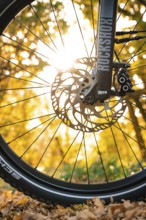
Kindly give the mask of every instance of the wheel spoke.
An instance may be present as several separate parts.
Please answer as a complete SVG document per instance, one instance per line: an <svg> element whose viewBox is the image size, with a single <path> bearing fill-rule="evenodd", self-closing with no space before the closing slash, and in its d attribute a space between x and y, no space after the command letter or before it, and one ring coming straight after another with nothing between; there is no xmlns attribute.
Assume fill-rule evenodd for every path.
<svg viewBox="0 0 146 220"><path fill-rule="evenodd" d="M102 156L102 154L100 150L100 149L96 136L95 132L93 132L93 136L95 141L97 152L100 158L100 160L104 174L106 182L108 183L108 179L107 175L106 170ZM91 117L90 120L92 127L93 128L92 122L91 121ZM89 110L88 113L89 115Z"/></svg>
<svg viewBox="0 0 146 220"><path fill-rule="evenodd" d="M39 16L36 11L32 5L30 5L30 6L32 10L36 16L37 18L44 30L44 34L45 32L53 44L56 49L57 49L57 47L54 42L48 31L45 27Z"/></svg>
<svg viewBox="0 0 146 220"><path fill-rule="evenodd" d="M12 91L17 90L15 91L22 90L28 90L37 89L41 89L48 88L48 86L41 86L37 87L28 87L16 88L12 88L0 89L1 92L10 91Z"/></svg>
<svg viewBox="0 0 146 220"><path fill-rule="evenodd" d="M62 34L60 28L58 20L56 15L55 10L52 3L52 0L50 0L51 8L56 22L59 34L63 47L65 48L65 46Z"/></svg>
<svg viewBox="0 0 146 220"><path fill-rule="evenodd" d="M145 9L138 21L134 27L132 31L135 31L138 26L143 18L146 12L146 9ZM122 47L118 54L118 58L122 52L127 44L126 42ZM128 36L131 37L131 34Z"/></svg>
<svg viewBox="0 0 146 220"><path fill-rule="evenodd" d="M139 48L136 53L134 53L132 57L131 57L127 60L125 61L128 61L129 64L133 58L134 60L134 56L135 57L146 52L146 50L141 51L141 50L144 46L146 43L146 41L143 42L143 43Z"/></svg>
<svg viewBox="0 0 146 220"><path fill-rule="evenodd" d="M124 138L124 139L132 152L135 158L142 170L144 169L141 163L133 149L126 136L121 127L119 123L117 121L117 126L118 124L119 129L121 132Z"/></svg>
<svg viewBox="0 0 146 220"><path fill-rule="evenodd" d="M7 35L6 34L2 34L3 37L6 38L11 41L20 46L21 46L21 47L26 49L26 51L30 51L31 54L31 52L40 56L50 61L51 59L47 56L37 51L32 49L20 42L16 40L15 40Z"/></svg>
<svg viewBox="0 0 146 220"><path fill-rule="evenodd" d="M88 163L87 152L86 145L85 136L85 132L83 132L83 143L85 158L86 170L87 176L87 180L88 184L90 184L90 180L89 169ZM83 124L83 120L81 115L81 121Z"/></svg>
<svg viewBox="0 0 146 220"><path fill-rule="evenodd" d="M39 85L46 86L48 85L44 84L30 80L25 79L23 78L19 78L14 76L2 74L0 75L4 78L2 79L11 78L17 80L21 80L26 82L33 83Z"/></svg>
<svg viewBox="0 0 146 220"><path fill-rule="evenodd" d="M45 154L49 148L54 138L60 127L62 123L62 120L56 129L53 135L45 149L37 164L35 167L35 169L37 169L43 158ZM51 122L52 124L53 121L56 117L55 116Z"/></svg>
<svg viewBox="0 0 146 220"><path fill-rule="evenodd" d="M95 26L94 15L94 11L93 0L90 0L91 13L92 17L92 27L93 31L94 43L94 45L97 39L96 35L97 37ZM91 56L92 55L92 51L90 55Z"/></svg>
<svg viewBox="0 0 146 220"><path fill-rule="evenodd" d="M31 129L20 135L7 143L7 144L10 144L18 139L31 132L32 131L37 128L44 124L47 122L52 119L52 122L55 119L56 116L53 117L44 121L44 122L41 123ZM52 118L53 118L53 119Z"/></svg>
<svg viewBox="0 0 146 220"><path fill-rule="evenodd" d="M46 48L48 48L52 51L56 53L57 52L46 43L47 42L41 41L43 40L39 37L27 27L21 22L16 18L15 17L15 21L21 25L19 26L21 26L27 30L29 31L27 32L29 32L34 36L46 46L48 47ZM46 30L45 31L46 33Z"/></svg>
<svg viewBox="0 0 146 220"><path fill-rule="evenodd" d="M145 146L140 143L135 139L127 133L125 131L121 131L128 137L130 138L128 139L130 139L135 142L135 143L139 145L144 149L146 150ZM118 129L119 130L120 130L118 126L116 125L113 126Z"/></svg>
<svg viewBox="0 0 146 220"><path fill-rule="evenodd" d="M17 104L21 102L27 101L33 99L43 96L49 93L50 92L45 92L47 93L44 93L30 97L20 100L18 100L15 102L9 103L5 105L0 106L0 108L8 107L9 106Z"/></svg>
<svg viewBox="0 0 146 220"><path fill-rule="evenodd" d="M49 121L49 123L42 131L35 139L30 145L24 152L20 157L21 158L27 153L34 144L41 136L46 130L47 128L48 130L48 128L53 121L54 119L54 117L51 121L50 123Z"/></svg>
<svg viewBox="0 0 146 220"><path fill-rule="evenodd" d="M76 140L80 133L80 130L75 137L70 145L62 158L55 170L53 174L52 173L52 177L54 177L59 168L63 162L65 158L69 152Z"/></svg>
<svg viewBox="0 0 146 220"><path fill-rule="evenodd" d="M41 118L50 116L55 115L55 113L51 113L53 114L50 114L39 116L36 117L23 120L14 122L12 123L1 125L0 128L8 127L9 126L16 125L27 122L38 119L42 119Z"/></svg>
<svg viewBox="0 0 146 220"><path fill-rule="evenodd" d="M45 86L47 84L48 85L49 84L50 85L48 82L38 76L31 72L27 70L21 66L15 63L10 60L9 60L6 58L2 56L0 56L0 57L9 63L13 64L15 66L24 71L32 76L33 76L38 79L45 83Z"/></svg>
<svg viewBox="0 0 146 220"><path fill-rule="evenodd" d="M117 143L115 135L112 127L110 127L111 132L113 139L114 144L117 152L118 156L121 166L123 173L126 179L126 177L127 177L124 166L122 160L120 153L120 151L118 147L118 143ZM107 117L108 115L107 110L105 110Z"/></svg>
<svg viewBox="0 0 146 220"><path fill-rule="evenodd" d="M127 0L125 4L124 3L124 7L123 7L121 12L119 14L117 18L117 23L122 15L122 13L126 7L129 2L129 0Z"/></svg>
<svg viewBox="0 0 146 220"><path fill-rule="evenodd" d="M89 57L88 50L86 45L85 40L81 26L78 16L76 9L75 4L73 0L71 0L75 14L78 25L80 32L83 42L84 46L87 56L88 57Z"/></svg>
<svg viewBox="0 0 146 220"><path fill-rule="evenodd" d="M72 171L70 179L70 182L72 182L73 177L76 167L79 156L83 142L83 135L78 149L77 155L75 159L74 165Z"/></svg>
<svg viewBox="0 0 146 220"><path fill-rule="evenodd" d="M133 71L134 70L146 67L146 65L139 65L141 66L137 66L135 67L130 69L129 72Z"/></svg>
<svg viewBox="0 0 146 220"><path fill-rule="evenodd" d="M108 183L108 179L105 166L104 167L104 162L102 156L99 146L95 133L93 133L94 139L96 144L98 155L100 156L100 160L102 165L103 170L106 182Z"/></svg>

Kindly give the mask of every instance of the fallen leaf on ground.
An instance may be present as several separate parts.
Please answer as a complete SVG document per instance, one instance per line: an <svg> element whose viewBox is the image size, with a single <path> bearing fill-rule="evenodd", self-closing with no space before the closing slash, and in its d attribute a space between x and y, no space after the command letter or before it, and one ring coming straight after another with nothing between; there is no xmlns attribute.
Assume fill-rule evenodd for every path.
<svg viewBox="0 0 146 220"><path fill-rule="evenodd" d="M49 205L39 202L28 197L23 195L22 193L9 191L0 192L0 220L146 220L146 203L143 201L133 202L128 200L124 200L119 203L111 203L107 205L97 197L93 198L93 200L87 201L87 204L78 204L67 207L64 207L60 205Z"/></svg>

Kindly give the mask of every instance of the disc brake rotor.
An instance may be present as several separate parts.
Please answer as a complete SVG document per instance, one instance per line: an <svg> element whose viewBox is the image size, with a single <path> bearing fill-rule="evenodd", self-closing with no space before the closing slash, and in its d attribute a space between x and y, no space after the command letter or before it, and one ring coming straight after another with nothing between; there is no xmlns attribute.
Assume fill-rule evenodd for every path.
<svg viewBox="0 0 146 220"><path fill-rule="evenodd" d="M87 88L93 83L93 79L92 70L94 66L94 60L92 57L92 61L88 61L88 57L81 60L80 64L82 64L80 68L74 68L70 70L58 73L53 84L52 85L52 89L51 93L52 101L53 108L57 116L67 125L75 130L79 130L85 132L94 132L106 129L107 128L116 123L119 118L121 118L126 108L126 101L121 97L112 97L107 100L103 103L98 103L98 102L93 105L87 104L82 102L81 96L83 88ZM92 64L92 69L91 67Z"/></svg>

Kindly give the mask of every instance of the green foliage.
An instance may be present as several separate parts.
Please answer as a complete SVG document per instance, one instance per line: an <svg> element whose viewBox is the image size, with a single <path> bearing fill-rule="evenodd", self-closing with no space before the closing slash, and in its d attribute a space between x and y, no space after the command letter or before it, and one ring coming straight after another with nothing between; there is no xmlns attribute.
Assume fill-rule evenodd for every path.
<svg viewBox="0 0 146 220"><path fill-rule="evenodd" d="M87 183L88 178L91 184L92 183L99 183L106 182L106 176L108 177L108 181L112 181L122 179L124 178L124 173L125 171L126 176L130 176L130 175L135 173L139 171L140 169L140 167L138 163L134 164L129 164L129 167L127 166L124 167L124 172L123 171L121 168L120 164L117 164L117 160L116 160L113 159L105 164L104 165L104 169L102 166L100 161L94 162L93 163L88 169L88 171L86 167L76 167L74 171L73 168L73 166L69 164L65 164L64 169L63 167L61 179L65 180L66 181L78 182L82 182ZM105 172L104 174L104 170L105 168ZM89 171L89 175L88 177L88 173Z"/></svg>

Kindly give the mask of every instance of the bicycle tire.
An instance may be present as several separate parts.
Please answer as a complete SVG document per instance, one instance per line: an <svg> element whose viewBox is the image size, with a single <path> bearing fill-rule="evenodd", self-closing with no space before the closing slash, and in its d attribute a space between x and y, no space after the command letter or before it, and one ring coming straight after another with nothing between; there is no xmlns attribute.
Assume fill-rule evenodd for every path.
<svg viewBox="0 0 146 220"><path fill-rule="evenodd" d="M39 95L35 92L33 90L31 96L26 95L23 99L23 102L25 101L25 106L21 105L21 115L12 115L19 108L19 103L22 103L22 99L28 85L23 89L22 84L18 82L19 74L20 74L20 79L24 81L24 87L27 82L31 85L42 82L40 88L45 87L47 83L45 78L41 78L38 74L37 79L44 79L38 83L38 82L29 76L30 73L35 77L37 76L32 72L31 65L33 64L35 67L40 68L36 59L37 57L41 65L46 65L46 61L47 57L46 52L43 58L40 59L40 56L42 56L42 51L40 52L38 51L36 57L28 55L28 46L22 44L24 35L32 34L33 36L32 39L30 38L30 44L32 44L32 49L29 51L33 53L36 49L33 43L34 38L33 37L38 38L38 34L37 28L39 27L34 23L31 29L26 29L24 13L31 19L35 16L38 20L36 22L41 23L41 29L43 29L45 33L44 39L46 39L47 31L46 28L47 26L43 26L40 18L37 17L39 13L42 13L39 7L36 7L36 3L40 4L46 1L33 1L30 0L24 1L23 0L0 0L0 28L3 47L0 54L4 74L1 75L1 77L6 77L10 75L6 71L12 70L12 65L14 69L13 72L18 71L18 75L14 73L10 76L12 88L10 87L6 87L8 85L4 84L5 87L1 86L1 110L2 120L0 121L1 136L0 136L0 175L6 182L9 182L12 186L32 197L41 201L48 203L51 202L69 205L74 203L80 203L92 198L96 195L107 202L109 202L112 197L115 201L120 201L121 199L137 199L144 197L144 193L146 191L146 172L144 168L146 163L137 159L136 154L140 157L138 148L142 146L141 153L145 147L146 140L144 134L146 129L145 112L145 83L144 83L145 74L144 65L140 67L143 74L142 78L138 78L138 75L136 75L138 83L142 83L142 90L138 91L142 97L140 102L139 99L134 101L133 107L132 109L129 101L129 111L133 114L132 110L139 111L138 121L132 121L133 119L128 119L128 122L125 123L130 123L137 126L140 130L140 138L142 143L138 144L138 137L130 139L129 131L126 130L125 127L126 125L123 125L125 130L121 130L119 122L122 117L126 121L129 116L125 115L126 101L121 101L121 97L117 101L119 105L123 107L117 110L118 117L116 118L115 114L116 107L114 106L114 109L107 104L110 109L110 112L115 112L111 114L115 121L111 123L96 123L95 120L93 125L87 126L89 123L83 121L82 116L79 116L81 119L77 119L78 116L75 116L75 123L72 123L68 115L61 112L59 115L59 109L61 100L58 101L57 97L63 94L61 89L66 79L66 71L61 71L62 75L58 74L51 90L53 107L55 114L58 114L56 124L51 125L51 122L49 121L50 130L47 134L44 134L46 138L49 137L53 125L56 125L56 133L52 134L51 140L54 138L57 146L62 146L60 145L58 136L55 136L60 128L59 126L62 126L62 122L69 127L68 129L75 130L76 134L73 133L66 134L66 137L73 134L74 136L69 142L67 139L64 145L63 145L64 149L67 142L70 150L76 140L76 137L79 138L80 129L83 134L75 154L79 154L79 150L82 145L84 151L84 157L86 157L87 150L82 142L85 142L85 136L87 132L87 135L92 131L94 142L99 142L95 136L100 130L107 131L107 129L112 129L109 127L120 128L124 140L124 144L130 145L129 149L132 149L132 144L134 145L132 153L130 151L126 151L135 158L133 160L137 160L138 167L135 172L133 169L132 164L130 168L128 167L131 173L132 171L136 174L127 174L128 172L120 159L122 156L119 155L120 151L116 148L117 154L119 156L117 160L120 161L120 171L123 169L122 177L116 176L114 180L106 179L103 173L108 172L102 168L104 167L104 162L102 156L104 152L101 149L98 149L98 160L100 160L100 170L102 170L102 181L98 183L90 181L88 174L89 164L85 164L85 172L81 175L85 175L86 177L85 183L82 184L83 180L77 179L76 181L81 181L81 183L71 182L73 172L70 174L70 180L65 180L66 177L63 177L64 180L59 179L60 177L53 178L57 172L55 167L55 173L47 175L50 171L41 172L41 166L38 170L36 168L38 166L33 164L30 157L22 158L22 150L24 155L24 149L21 149L21 144L27 145L29 139L32 141L27 149L29 149L33 142L30 137L24 137L23 141L16 137L20 137L24 133L27 134L27 129L25 130L25 127L19 127L20 122L25 123L29 121L29 115L27 111L27 117L25 116L25 106L28 107L27 104L32 96L35 99ZM95 63L93 56L90 61L88 58L81 56L81 60L79 61L79 66L85 66L85 68L82 67L78 67L78 72L77 73L74 70L70 77L70 73L67 72L69 79L74 76L69 83L74 84L74 87L71 87L70 92L74 90L74 87L78 87L74 83L79 83L80 80L84 78L86 84L85 74L88 74L86 70L89 69L90 63ZM34 63L31 63L30 68L26 69L28 63L25 63L24 59L20 60L20 62L16 62L16 55L20 57L20 53L26 52L24 56L34 59ZM65 155L69 150L66 149L63 151L63 148L60 148L58 153L52 151L52 155L51 157L55 164L55 158L57 162L57 157L59 153ZM107 168L110 166L110 171L114 170L115 173L118 166L111 163L112 158L110 158L110 163L107 163ZM17 93L14 82L21 86L22 93L20 93L20 96ZM21 28L22 31L15 37L14 34L18 34L13 29L16 22L18 26L18 30ZM9 49L18 53L9 58L10 55L6 45L9 45ZM29 125L31 128L28 129L33 131L34 128L38 128L39 125L38 122L32 126L31 124ZM139 54L143 56L145 41L142 39L142 43L143 47L141 46L142 52ZM92 116L92 111L95 113L95 108L93 106L89 117L91 121ZM34 139L38 140L44 130L39 131L37 138ZM33 116L31 115L31 120L37 120L38 118L35 114ZM53 28L59 32L60 32L60 27L58 28L58 24ZM26 77L21 77L23 71L27 72ZM75 159L74 165L72 165L74 172L77 162ZM18 121L18 128L13 132L16 126L13 125ZM110 119L105 116L106 110L103 117L104 121ZM34 108L36 108L35 103L30 103L29 106L34 105ZM29 28L29 23L26 16L26 23ZM137 51L131 55L131 57L140 51ZM6 63L11 66L6 69ZM53 40L49 35L49 42ZM135 137L136 133L133 127L133 132ZM22 18L22 20L17 19L17 13L19 18ZM58 87L58 93L59 95L55 94ZM7 98L8 94L11 98L10 100ZM17 144L21 152L18 152ZM85 159L84 163L88 163L87 159ZM46 117L43 115L39 119L41 121L41 118ZM54 13L54 9L52 8L52 15ZM48 93L44 90L42 94ZM20 44L17 42L20 37ZM65 93L68 94L65 86ZM62 161L62 158L59 158L58 161ZM106 180L103 182L103 175ZM130 48L131 45L124 46ZM42 121L42 126L46 121ZM115 136L111 138L115 141ZM26 39L26 43L29 41L29 39ZM72 105L71 99L68 99ZM11 140L14 140L11 146ZM142 19L140 24L143 25ZM34 90L39 88L33 87ZM40 146L42 147L41 142L39 142ZM62 7L57 5L54 7ZM86 112L84 112L84 116L86 116ZM20 146L17 141L19 139ZM118 142L114 142L116 146ZM37 152L41 150L37 148ZM101 106L98 113L101 111ZM113 133L113 130L110 130L111 133ZM32 151L35 154L36 150ZM46 8L46 15L48 12ZM55 20L55 13L53 18ZM62 19L62 15L60 13L61 19ZM144 60L145 57L140 58ZM135 148L137 150L133 153ZM36 32L33 32L35 28ZM78 74L81 78L78 78ZM10 115L9 119L8 112ZM11 41L12 46L10 46ZM20 131L21 128L23 132ZM52 4L52 1L49 2ZM85 63L88 61L88 64ZM139 101L137 104L136 101ZM89 109L86 111L89 112ZM45 153L45 150L42 155ZM32 153L29 153L30 156Z"/></svg>

